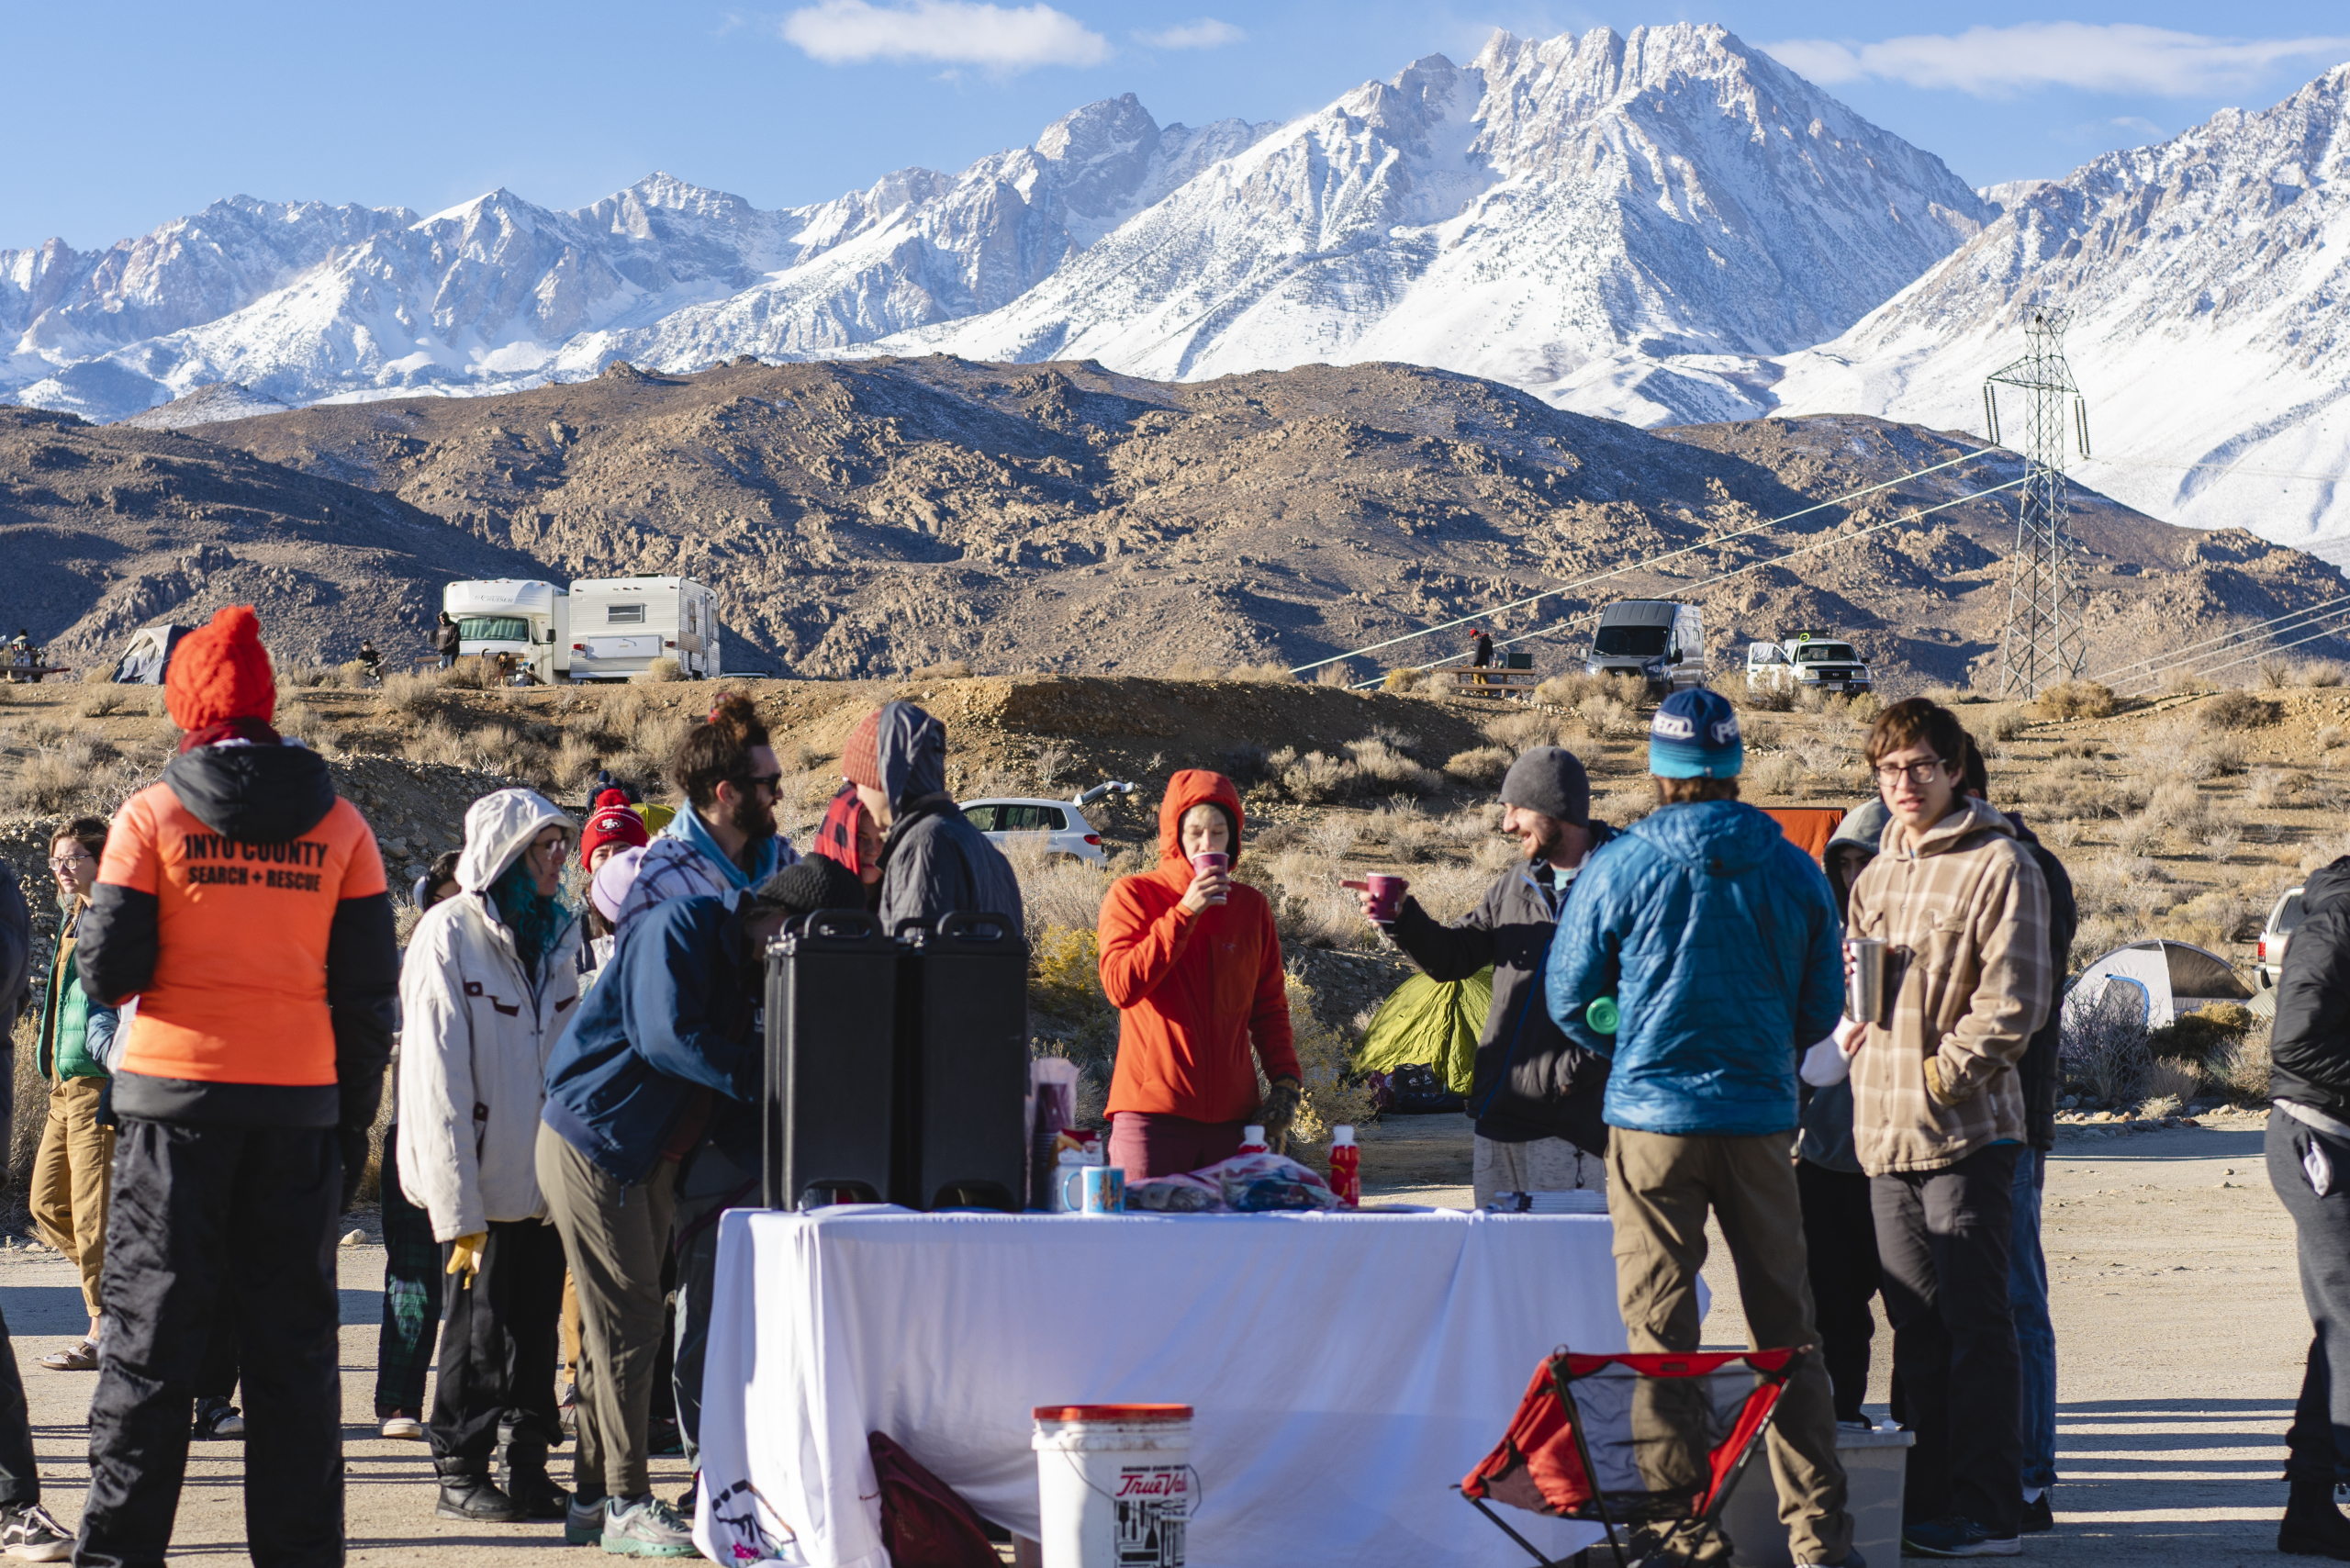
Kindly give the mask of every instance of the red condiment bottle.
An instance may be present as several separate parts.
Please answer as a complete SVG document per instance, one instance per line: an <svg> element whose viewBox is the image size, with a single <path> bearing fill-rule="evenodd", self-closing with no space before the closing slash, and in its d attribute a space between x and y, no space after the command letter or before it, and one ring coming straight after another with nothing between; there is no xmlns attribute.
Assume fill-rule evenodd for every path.
<svg viewBox="0 0 2350 1568"><path fill-rule="evenodd" d="M1352 1126L1334 1126L1328 1158L1329 1186L1347 1208L1359 1207L1360 1200L1360 1150Z"/></svg>

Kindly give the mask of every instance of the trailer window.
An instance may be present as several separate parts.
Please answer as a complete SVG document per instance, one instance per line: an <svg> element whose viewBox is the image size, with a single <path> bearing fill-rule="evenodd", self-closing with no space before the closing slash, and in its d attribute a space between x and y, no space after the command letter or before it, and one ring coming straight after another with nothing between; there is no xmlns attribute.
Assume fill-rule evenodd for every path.
<svg viewBox="0 0 2350 1568"><path fill-rule="evenodd" d="M642 602L630 603L614 603L607 605L607 624L643 624L646 620L646 606Z"/></svg>
<svg viewBox="0 0 2350 1568"><path fill-rule="evenodd" d="M471 642L527 642L531 639L527 619L517 617L495 617L465 616L458 619L461 640Z"/></svg>

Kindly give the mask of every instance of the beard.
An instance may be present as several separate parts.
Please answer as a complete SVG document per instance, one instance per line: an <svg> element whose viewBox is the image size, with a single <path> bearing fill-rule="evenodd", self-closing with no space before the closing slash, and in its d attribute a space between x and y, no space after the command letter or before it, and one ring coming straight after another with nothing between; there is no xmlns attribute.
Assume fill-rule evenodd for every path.
<svg viewBox="0 0 2350 1568"><path fill-rule="evenodd" d="M754 844L774 836L778 830L772 804L759 800L755 791L746 791L733 802L729 817L730 824L736 830L745 834L748 841Z"/></svg>
<svg viewBox="0 0 2350 1568"><path fill-rule="evenodd" d="M1519 836L1522 853L1528 865L1548 861L1562 846L1565 835L1564 824L1553 819L1545 818Z"/></svg>

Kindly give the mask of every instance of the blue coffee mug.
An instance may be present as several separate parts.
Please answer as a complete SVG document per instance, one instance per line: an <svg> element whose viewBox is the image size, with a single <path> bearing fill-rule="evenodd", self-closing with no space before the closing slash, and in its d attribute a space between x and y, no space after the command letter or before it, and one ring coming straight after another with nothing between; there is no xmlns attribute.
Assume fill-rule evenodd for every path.
<svg viewBox="0 0 2350 1568"><path fill-rule="evenodd" d="M1089 1166L1083 1169L1083 1212L1088 1215L1103 1215L1124 1213L1125 1179L1122 1166Z"/></svg>

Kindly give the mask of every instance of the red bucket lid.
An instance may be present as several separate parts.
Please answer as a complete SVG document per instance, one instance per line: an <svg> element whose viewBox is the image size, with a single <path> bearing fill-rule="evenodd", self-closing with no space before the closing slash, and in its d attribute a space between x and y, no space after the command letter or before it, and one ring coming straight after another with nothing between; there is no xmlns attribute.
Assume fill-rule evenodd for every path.
<svg viewBox="0 0 2350 1568"><path fill-rule="evenodd" d="M1044 1406L1033 1407L1032 1416L1036 1420L1125 1422L1188 1420L1193 1417L1193 1406L1182 1404L1125 1404Z"/></svg>

